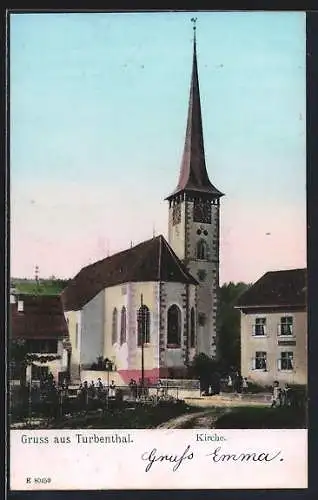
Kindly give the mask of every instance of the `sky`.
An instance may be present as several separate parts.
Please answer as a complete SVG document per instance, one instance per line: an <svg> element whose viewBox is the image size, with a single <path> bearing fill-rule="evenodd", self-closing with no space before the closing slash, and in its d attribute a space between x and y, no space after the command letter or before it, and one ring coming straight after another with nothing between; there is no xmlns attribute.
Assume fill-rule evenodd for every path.
<svg viewBox="0 0 318 500"><path fill-rule="evenodd" d="M39 266L40 277L71 278L84 266L158 234L168 235L168 204L164 199L177 185L184 141L191 74L193 33L190 18L197 16L197 48L206 159L210 181L226 195L221 199L220 282L255 281L268 270L306 267L306 137L305 14L301 12L164 12L160 13L69 13L10 14L10 160L11 182L11 277L33 277L35 265Z"/></svg>

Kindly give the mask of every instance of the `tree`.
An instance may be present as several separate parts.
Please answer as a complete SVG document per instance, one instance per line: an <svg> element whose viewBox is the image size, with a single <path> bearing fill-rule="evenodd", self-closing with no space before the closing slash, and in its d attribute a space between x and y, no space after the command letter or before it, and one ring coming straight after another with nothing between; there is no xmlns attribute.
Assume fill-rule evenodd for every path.
<svg viewBox="0 0 318 500"><path fill-rule="evenodd" d="M218 346L219 358L222 365L222 371L230 371L232 368L240 370L240 312L235 306L239 296L248 289L250 285L242 282L236 283L230 282L224 284L219 290L219 308L217 321L219 334L218 337Z"/></svg>
<svg viewBox="0 0 318 500"><path fill-rule="evenodd" d="M200 353L195 356L192 361L189 367L189 374L195 378L199 378L200 382L201 389L204 391L208 391L210 385L214 385L215 379L219 374L219 362L216 360L211 358L204 353Z"/></svg>

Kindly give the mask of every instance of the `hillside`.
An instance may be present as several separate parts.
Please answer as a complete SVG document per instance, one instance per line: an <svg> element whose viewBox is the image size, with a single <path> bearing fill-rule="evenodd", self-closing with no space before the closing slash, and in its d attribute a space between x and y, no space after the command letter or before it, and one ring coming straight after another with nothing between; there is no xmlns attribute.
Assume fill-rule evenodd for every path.
<svg viewBox="0 0 318 500"><path fill-rule="evenodd" d="M33 279L11 278L11 287L15 288L17 292L22 294L26 294L55 295L59 295L68 283L68 280L59 279L55 278L45 279L39 279L38 283Z"/></svg>

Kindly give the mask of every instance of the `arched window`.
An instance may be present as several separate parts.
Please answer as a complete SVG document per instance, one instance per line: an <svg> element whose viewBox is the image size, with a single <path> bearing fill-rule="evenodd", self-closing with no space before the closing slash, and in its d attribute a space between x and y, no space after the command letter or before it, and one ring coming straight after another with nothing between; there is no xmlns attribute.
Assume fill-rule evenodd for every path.
<svg viewBox="0 0 318 500"><path fill-rule="evenodd" d="M167 344L169 345L180 346L181 342L181 313L180 308L176 305L172 305L168 310L168 321Z"/></svg>
<svg viewBox="0 0 318 500"><path fill-rule="evenodd" d="M117 308L114 308L112 316L112 344L115 344L117 341L117 319L118 315L117 312Z"/></svg>
<svg viewBox="0 0 318 500"><path fill-rule="evenodd" d="M142 305L139 309L137 315L138 337L137 342L139 347L140 346L142 345L142 338L144 344L146 343L150 343L150 313L149 309L146 305Z"/></svg>
<svg viewBox="0 0 318 500"><path fill-rule="evenodd" d="M191 348L195 347L195 311L193 307L191 308L190 319L190 346Z"/></svg>
<svg viewBox="0 0 318 500"><path fill-rule="evenodd" d="M125 306L123 306L121 312L121 317L120 336L120 341L121 345L126 342L126 310Z"/></svg>
<svg viewBox="0 0 318 500"><path fill-rule="evenodd" d="M206 260L207 258L207 249L208 251L207 243L203 240L199 240L197 244L197 259L200 260Z"/></svg>

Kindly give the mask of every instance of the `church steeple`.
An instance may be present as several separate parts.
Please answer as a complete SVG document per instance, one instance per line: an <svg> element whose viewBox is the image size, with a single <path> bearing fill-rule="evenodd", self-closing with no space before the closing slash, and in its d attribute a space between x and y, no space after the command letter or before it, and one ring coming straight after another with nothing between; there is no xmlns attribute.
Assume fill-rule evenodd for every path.
<svg viewBox="0 0 318 500"><path fill-rule="evenodd" d="M201 194L210 199L220 198L223 194L213 186L209 179L206 167L204 145L200 96L197 61L196 38L196 18L190 19L193 23L194 36L193 41L193 57L191 81L187 123L185 141L179 179L177 187L172 194L167 197L168 201L183 192L188 192L192 194Z"/></svg>

